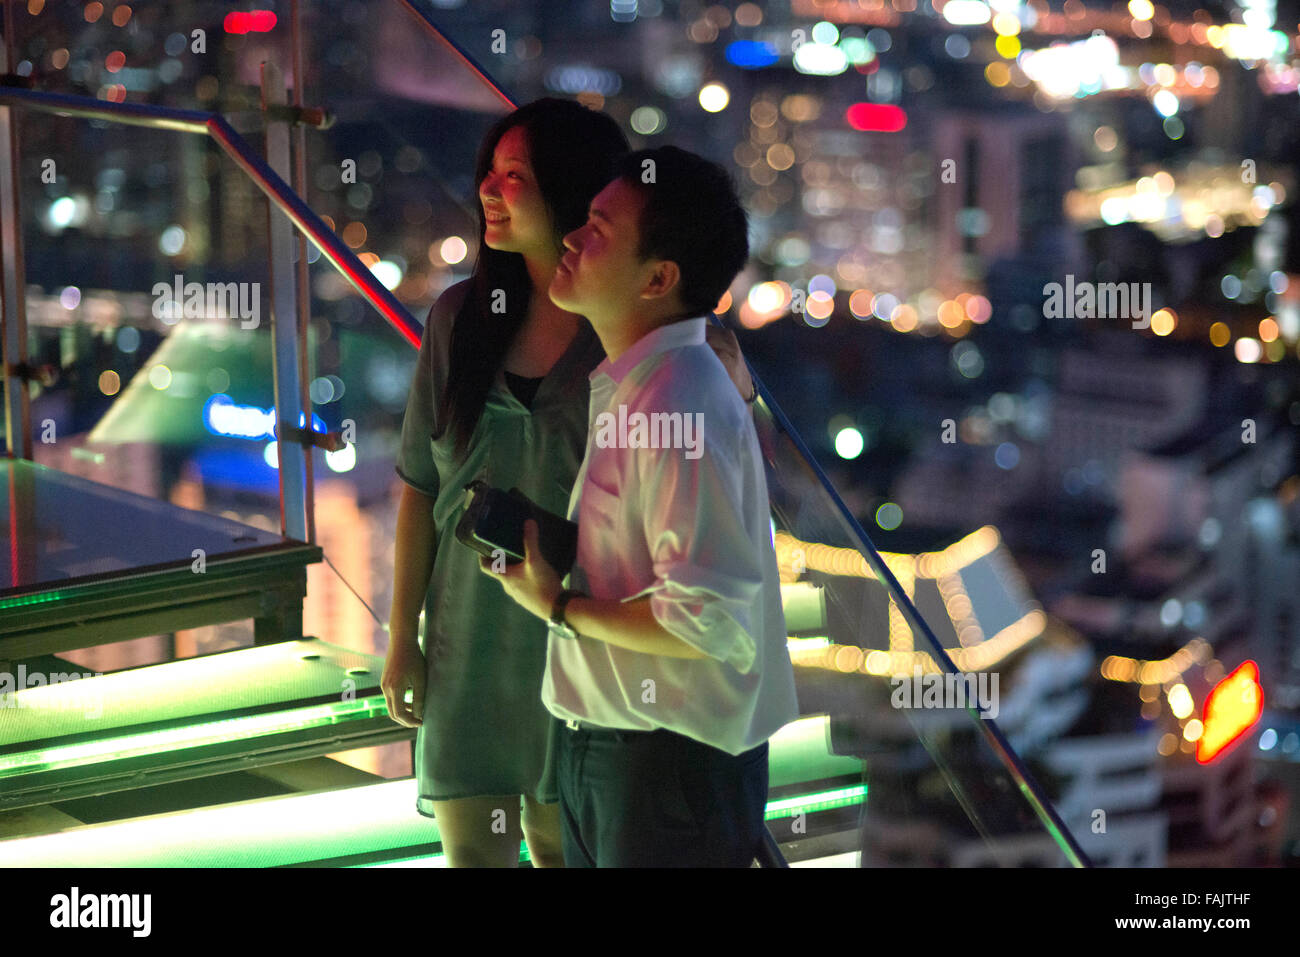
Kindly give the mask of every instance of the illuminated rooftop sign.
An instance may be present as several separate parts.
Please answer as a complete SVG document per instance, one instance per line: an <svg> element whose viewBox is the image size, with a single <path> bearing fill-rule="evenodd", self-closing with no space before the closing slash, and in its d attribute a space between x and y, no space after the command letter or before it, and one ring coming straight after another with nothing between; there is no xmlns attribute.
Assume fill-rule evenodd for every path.
<svg viewBox="0 0 1300 957"><path fill-rule="evenodd" d="M1196 756L1198 763L1206 764L1244 736L1260 717L1263 705L1263 693L1259 683L1258 667L1254 661L1248 660L1219 682L1206 698L1203 717L1204 731L1197 743Z"/></svg>

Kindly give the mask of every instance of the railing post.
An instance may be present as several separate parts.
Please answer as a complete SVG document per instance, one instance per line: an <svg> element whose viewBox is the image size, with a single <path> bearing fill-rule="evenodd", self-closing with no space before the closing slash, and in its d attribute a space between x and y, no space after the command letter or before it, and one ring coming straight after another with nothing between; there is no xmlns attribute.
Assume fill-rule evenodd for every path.
<svg viewBox="0 0 1300 957"><path fill-rule="evenodd" d="M305 461L312 447L299 440L297 429L311 431L310 404L304 412L299 360L301 355L293 251L295 242L291 222L275 203L268 203L273 374L277 429L282 535L302 541L309 541L307 530L307 474ZM266 134L267 163L283 180L290 177L289 131L287 122L268 115ZM283 74L272 62L263 62L262 67L262 107L283 106L287 103Z"/></svg>
<svg viewBox="0 0 1300 957"><path fill-rule="evenodd" d="M25 276L20 191L19 114L12 106L0 106L0 360L0 375L3 379L4 419L6 434L6 451L9 457L32 460L32 451L25 297ZM15 57L11 4L5 4L4 15L5 45L0 51L0 77L8 73Z"/></svg>
<svg viewBox="0 0 1300 957"><path fill-rule="evenodd" d="M311 360L308 335L311 312L311 297L309 281L308 239L305 233L296 230L293 235L297 250L295 273L300 386L300 398L303 408L311 411L310 384ZM302 54L304 45L299 0L291 0L290 32L292 56L293 106L300 110L304 107L304 89L306 77ZM292 125L293 176L290 184L293 191L305 200L308 194L306 167L306 125L299 122ZM313 455L307 454L304 461L305 473L305 511L307 542L314 543L316 536L314 517L314 470Z"/></svg>

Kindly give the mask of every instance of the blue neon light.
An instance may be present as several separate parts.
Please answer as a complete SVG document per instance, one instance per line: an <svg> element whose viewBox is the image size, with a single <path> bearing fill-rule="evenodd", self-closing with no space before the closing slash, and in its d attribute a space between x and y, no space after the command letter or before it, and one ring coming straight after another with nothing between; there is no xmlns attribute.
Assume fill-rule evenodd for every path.
<svg viewBox="0 0 1300 957"><path fill-rule="evenodd" d="M747 69L757 69L770 66L779 60L779 54L776 48L771 44L759 41L747 40L738 40L730 43L726 48L725 55L727 60L734 65Z"/></svg>
<svg viewBox="0 0 1300 957"><path fill-rule="evenodd" d="M277 438L275 410L237 404L228 395L219 393L211 396L204 405L202 412L202 422L210 433L217 435L254 440L271 439ZM324 421L312 412L312 430L323 434L327 431ZM305 414L299 413L299 427L305 422Z"/></svg>

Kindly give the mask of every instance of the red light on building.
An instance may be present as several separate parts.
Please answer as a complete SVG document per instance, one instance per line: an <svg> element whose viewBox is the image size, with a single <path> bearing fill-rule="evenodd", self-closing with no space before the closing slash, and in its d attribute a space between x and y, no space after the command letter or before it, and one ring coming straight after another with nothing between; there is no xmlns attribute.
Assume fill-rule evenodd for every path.
<svg viewBox="0 0 1300 957"><path fill-rule="evenodd" d="M1262 712L1263 694L1258 679L1258 668L1254 660L1248 660L1219 682L1206 698L1203 710L1203 732L1197 742L1196 759L1201 764L1208 763L1240 739L1258 720Z"/></svg>
<svg viewBox="0 0 1300 957"><path fill-rule="evenodd" d="M846 119L850 126L859 131L894 132L902 130L906 125L907 119L906 114L900 107L884 104L856 103L846 111Z"/></svg>
<svg viewBox="0 0 1300 957"><path fill-rule="evenodd" d="M274 12L266 10L256 10L243 12L232 12L226 15L223 21L223 27L228 34L245 34L251 32L268 32L276 26L277 19Z"/></svg>

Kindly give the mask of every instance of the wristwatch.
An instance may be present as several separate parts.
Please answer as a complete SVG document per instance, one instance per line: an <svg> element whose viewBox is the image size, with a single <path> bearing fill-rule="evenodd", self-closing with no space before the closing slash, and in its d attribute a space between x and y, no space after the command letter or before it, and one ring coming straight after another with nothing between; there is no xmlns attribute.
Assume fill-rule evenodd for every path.
<svg viewBox="0 0 1300 957"><path fill-rule="evenodd" d="M570 599L577 596L582 596L581 592L570 589L563 589L557 596L552 609L549 621L550 628L558 633L561 637L570 638L577 638L577 633L566 621L564 615L566 606Z"/></svg>

